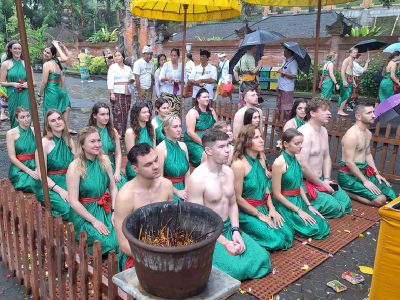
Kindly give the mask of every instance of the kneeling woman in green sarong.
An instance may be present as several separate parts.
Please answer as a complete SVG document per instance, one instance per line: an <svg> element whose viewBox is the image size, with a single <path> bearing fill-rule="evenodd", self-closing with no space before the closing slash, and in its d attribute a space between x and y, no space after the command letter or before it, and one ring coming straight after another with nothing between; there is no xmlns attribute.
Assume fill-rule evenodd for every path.
<svg viewBox="0 0 400 300"><path fill-rule="evenodd" d="M297 154L299 154L302 148L303 136L297 129L290 128L283 133L282 137L283 149L282 153L274 162L272 168L272 188L275 207L289 225L294 228L297 235L308 238L321 239L325 238L329 235L330 229L329 225L322 215L315 209L311 205L302 187L303 175L301 167L295 156Z"/></svg>
<svg viewBox="0 0 400 300"><path fill-rule="evenodd" d="M184 136L184 141L188 147L189 157L190 163L196 168L201 162L202 157L204 150L201 142L201 138L206 130L212 127L218 118L213 108L211 108L209 96L207 89L201 88L196 95L195 106L189 110L186 116L186 121L187 131Z"/></svg>
<svg viewBox="0 0 400 300"><path fill-rule="evenodd" d="M139 143L147 143L150 147L154 148L156 145L156 138L154 129L151 122L151 110L145 102L136 102L133 106L131 110L130 117L131 127L126 130L125 137L125 142L127 154L133 146ZM132 168L131 162L128 162L125 167L127 180L130 180L136 177L136 173Z"/></svg>
<svg viewBox="0 0 400 300"><path fill-rule="evenodd" d="M162 128L165 134L165 139L157 146L157 150L160 169L162 175L173 183L173 193L174 191L173 200L176 201L187 201L187 193L185 184L188 180L190 175L189 168L189 160L187 147L185 143L179 141L182 131L181 122L178 116L170 115L162 122Z"/></svg>
<svg viewBox="0 0 400 300"><path fill-rule="evenodd" d="M7 131L6 135L8 156L11 163L9 169L8 178L16 190L33 193L35 191L35 187L38 182L39 176L36 170L35 161L35 156L36 144L34 134L32 128L30 127L31 121L31 117L27 108L21 107L17 107L15 111L15 117L18 123L18 126Z"/></svg>
<svg viewBox="0 0 400 300"><path fill-rule="evenodd" d="M67 177L68 190L71 207L71 220L75 227L75 233L77 241L81 231L86 231L89 251L92 253L94 240L100 240L102 247L102 255L112 250L118 250L118 244L115 230L112 223L112 217L117 191L113 175L111 162L107 156L103 154L102 147L102 142L99 134L97 128L90 126L80 130L78 138L76 155L68 170Z"/></svg>
<svg viewBox="0 0 400 300"><path fill-rule="evenodd" d="M290 119L286 122L283 128L283 132L290 128L294 128L297 129L301 126L305 124L306 111L307 105L307 100L305 99L300 98L295 101L289 116Z"/></svg>
<svg viewBox="0 0 400 300"><path fill-rule="evenodd" d="M165 138L165 136L163 132L162 124L169 114L170 110L170 104L168 100L168 99L161 97L162 98L158 98L155 102L155 116L152 121L152 124L155 130L156 138L156 143L157 145L161 143Z"/></svg>
<svg viewBox="0 0 400 300"><path fill-rule="evenodd" d="M270 250L289 249L292 245L294 234L294 230L275 209L270 196L270 191L271 181L266 172L266 164L263 153L264 149L264 142L260 130L253 125L245 125L241 130L236 141L232 166L231 166L234 173L234 183L236 199L239 209L239 216L240 228L249 235L260 245Z"/></svg>
<svg viewBox="0 0 400 300"><path fill-rule="evenodd" d="M100 102L94 105L89 119L88 126L92 126L96 127L100 135L102 142L102 149L104 154L108 155L111 162L114 176L114 179L117 186L118 190L127 182L125 175L121 172L121 168L122 154L120 143L120 138L116 129L114 128L112 120L110 118L110 108L106 103Z"/></svg>
<svg viewBox="0 0 400 300"><path fill-rule="evenodd" d="M385 68L385 74L381 82L380 81L379 92L379 99L381 103L391 96L395 94L395 90L400 88L400 82L398 77L396 76L398 60L400 59L400 52L398 51L394 51L396 52L391 53L388 59L388 61Z"/></svg>
<svg viewBox="0 0 400 300"><path fill-rule="evenodd" d="M53 217L61 215L64 220L69 220L70 207L69 202L69 196L66 183L66 175L69 164L72 162L75 149L73 141L68 131L68 128L61 112L54 110L48 110L45 117L44 134L42 140L44 157L47 167L47 181L52 212ZM42 187L38 184L36 194L38 201L44 204L44 196Z"/></svg>

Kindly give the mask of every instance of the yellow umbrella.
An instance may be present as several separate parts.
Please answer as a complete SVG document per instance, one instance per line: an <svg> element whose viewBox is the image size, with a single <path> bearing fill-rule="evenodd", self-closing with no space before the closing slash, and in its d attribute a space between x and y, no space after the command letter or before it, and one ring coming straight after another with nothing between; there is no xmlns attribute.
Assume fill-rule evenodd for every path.
<svg viewBox="0 0 400 300"><path fill-rule="evenodd" d="M317 83L317 74L319 45L320 29L320 23L321 9L322 5L330 5L353 2L357 0L242 0L243 2L256 5L267 6L280 6L303 7L316 6L318 7L316 25L316 35L314 56L313 85L313 96L315 96L316 89Z"/></svg>
<svg viewBox="0 0 400 300"><path fill-rule="evenodd" d="M7 89L2 86L0 86L0 95L1 95L5 97L7 97Z"/></svg>
<svg viewBox="0 0 400 300"><path fill-rule="evenodd" d="M132 0L130 4L131 13L137 16L152 19L172 21L183 22L184 24L183 29L182 49L183 47L182 56L181 94L183 93L184 83L184 72L186 33L186 22L200 22L227 19L240 16L241 10L241 4L239 0L222 0L218 1L206 0L166 0L156 1Z"/></svg>

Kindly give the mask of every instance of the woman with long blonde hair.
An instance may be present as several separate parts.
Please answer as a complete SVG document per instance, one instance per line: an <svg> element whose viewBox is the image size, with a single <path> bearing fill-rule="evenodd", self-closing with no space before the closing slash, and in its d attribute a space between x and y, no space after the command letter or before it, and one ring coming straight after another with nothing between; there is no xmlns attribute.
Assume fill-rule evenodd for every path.
<svg viewBox="0 0 400 300"><path fill-rule="evenodd" d="M319 87L321 90L321 97L328 100L331 100L334 91L339 89L339 85L335 77L334 72L334 65L336 61L338 56L336 52L332 51L327 55L325 64L324 65L322 72L322 76L320 82Z"/></svg>
<svg viewBox="0 0 400 300"><path fill-rule="evenodd" d="M42 141L44 156L47 168L47 181L52 211L52 215L55 216L61 215L64 220L68 220L70 211L69 198L66 182L66 175L69 164L72 162L75 149L73 141L70 135L64 118L62 113L56 110L47 110L44 123L44 134ZM42 186L38 184L36 194L38 200L44 205L44 198ZM37 150L36 153L36 165L38 165L38 161ZM36 170L40 173L40 169Z"/></svg>
<svg viewBox="0 0 400 300"><path fill-rule="evenodd" d="M100 240L102 247L102 254L118 249L118 244L115 230L112 223L112 217L117 191L113 175L111 163L107 155L103 155L101 139L96 127L90 126L80 130L78 137L76 155L68 170L67 177L67 183L70 202L72 210L70 218L75 227L76 239L78 240L80 231L86 231L88 235L88 242L89 252L92 252L93 244L95 240Z"/></svg>
<svg viewBox="0 0 400 300"><path fill-rule="evenodd" d="M273 204L270 191L271 181L267 176L265 159L263 154L264 148L264 142L260 130L251 124L242 127L235 144L233 160L231 167L234 173L234 185L236 198L239 209L239 216L240 228L249 235L260 245L268 250L289 249L292 245L294 234L293 228L286 223L284 218L277 212Z"/></svg>

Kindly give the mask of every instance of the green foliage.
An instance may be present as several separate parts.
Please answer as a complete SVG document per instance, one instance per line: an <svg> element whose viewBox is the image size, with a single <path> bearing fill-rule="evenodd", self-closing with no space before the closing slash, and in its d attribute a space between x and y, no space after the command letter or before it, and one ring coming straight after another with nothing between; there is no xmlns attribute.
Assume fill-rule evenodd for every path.
<svg viewBox="0 0 400 300"><path fill-rule="evenodd" d="M385 7L390 8L391 5L397 1L394 0L380 0L381 4Z"/></svg>
<svg viewBox="0 0 400 300"><path fill-rule="evenodd" d="M362 74L361 79L359 85L359 90L360 94L366 96L370 98L376 98L378 94L379 88L380 83L375 80L376 73L382 71L386 63L386 58L385 60L384 55L380 55L373 58L370 62L366 71Z"/></svg>
<svg viewBox="0 0 400 300"><path fill-rule="evenodd" d="M89 70L90 74L103 75L107 74L108 69L103 56L97 56L92 58L89 64Z"/></svg>
<svg viewBox="0 0 400 300"><path fill-rule="evenodd" d="M118 38L118 33L117 29L114 29L111 33L108 29L107 26L103 28L102 28L89 38L86 40L92 43L109 42L116 42Z"/></svg>
<svg viewBox="0 0 400 300"><path fill-rule="evenodd" d="M378 27L374 26L373 28L369 28L367 25L363 25L361 28L357 27L353 27L351 30L351 31L350 35L346 35L348 38L348 36L355 37L365 37L378 36L382 35L383 31L381 27Z"/></svg>

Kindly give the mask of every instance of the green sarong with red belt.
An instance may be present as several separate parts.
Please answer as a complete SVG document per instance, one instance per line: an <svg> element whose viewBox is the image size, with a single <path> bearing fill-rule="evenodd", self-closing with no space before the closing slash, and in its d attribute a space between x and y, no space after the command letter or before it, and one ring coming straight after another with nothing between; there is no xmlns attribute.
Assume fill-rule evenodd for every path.
<svg viewBox="0 0 400 300"><path fill-rule="evenodd" d="M164 161L163 176L171 181L176 190L185 190L185 176L189 168L189 163L187 159L186 153L179 145L178 141L172 141L165 137L166 157ZM174 193L173 198L174 201L181 201L180 197Z"/></svg>
<svg viewBox="0 0 400 300"><path fill-rule="evenodd" d="M62 76L60 73L49 73L47 83L44 90L43 99L43 115L45 116L47 112L52 109L58 110L63 113L65 112L67 108L66 104L64 100L65 95L63 90L61 86Z"/></svg>
<svg viewBox="0 0 400 300"><path fill-rule="evenodd" d="M308 224L306 225L299 215L295 212L289 209L276 199L274 199L274 204L277 210L289 225L293 227L297 235L308 238L321 239L328 237L330 230L328 222L319 216L311 213L300 194L300 189L303 179L303 175L301 167L297 160L294 156L289 155L286 151L282 151L282 155L286 161L287 167L286 172L282 175L281 184L282 193L285 198L293 204L314 218L316 223L312 225Z"/></svg>
<svg viewBox="0 0 400 300"><path fill-rule="evenodd" d="M195 142L185 131L184 137L184 141L186 144L188 149L189 159L190 163L195 167L200 166L202 156L204 149L202 145ZM213 126L215 122L214 118L211 112L205 111L207 112L201 112L196 122L195 128L195 132L198 136L201 139L205 131Z"/></svg>
<svg viewBox="0 0 400 300"><path fill-rule="evenodd" d="M385 101L385 100L393 95L394 95L395 91L395 89L394 89L396 85L392 79L391 76L390 72L386 72L386 73L379 85L379 99L381 103Z"/></svg>
<svg viewBox="0 0 400 300"><path fill-rule="evenodd" d="M217 241L215 246L212 263L217 268L238 280L243 280L264 277L271 269L270 257L269 252L262 247L248 235L242 231L241 235L246 248L244 253L236 256L229 254L225 247ZM222 234L224 237L231 241L232 240L231 223L229 217L224 223Z"/></svg>
<svg viewBox="0 0 400 300"><path fill-rule="evenodd" d="M349 99L352 93L353 85L353 75L352 75L345 73L345 77L348 84L348 86L346 87L344 86L342 81L341 80L340 87L340 94L338 100L338 104L339 106L345 101Z"/></svg>
<svg viewBox="0 0 400 300"><path fill-rule="evenodd" d="M338 218L345 214L352 212L351 200L345 191L338 186L338 190L331 194L329 194L325 187L316 185L306 179L304 181L304 186L310 201L310 204L326 218ZM323 178L320 179L323 180Z"/></svg>
<svg viewBox="0 0 400 300"><path fill-rule="evenodd" d="M36 147L35 138L32 130L30 127L25 130L19 126L18 127L20 135L18 139L16 139L14 143L16 158L23 164L27 167L32 170L36 170L35 161L35 155ZM10 181L13 185L15 189L23 192L27 192L31 193L35 192L36 185L40 185L40 181L36 180L27 173L15 165L11 163L9 168L8 177Z"/></svg>
<svg viewBox="0 0 400 300"><path fill-rule="evenodd" d="M118 266L118 272L121 272L134 266L134 259L121 251L119 251L117 256Z"/></svg>
<svg viewBox="0 0 400 300"><path fill-rule="evenodd" d="M334 81L331 79L328 68L327 70L323 70L320 86L321 90L321 98L328 99L326 100L331 100L335 87Z"/></svg>
<svg viewBox="0 0 400 300"><path fill-rule="evenodd" d="M58 186L67 191L66 175L68 168L69 164L72 162L74 157L72 153L71 149L62 137L60 138L53 136L53 140L55 144L54 148L47 154L47 173L48 177L54 181ZM56 191L49 189L49 194L51 206L52 214L54 217L61 215L64 220L69 220L70 212L70 207L69 202L65 201ZM41 184L37 186L37 190L36 195L38 200L44 205L44 197L43 190Z"/></svg>
<svg viewBox="0 0 400 300"><path fill-rule="evenodd" d="M344 190L357 195L368 200L373 201L382 194L386 196L388 201L394 200L397 196L393 189L390 187L383 181L380 184L376 176L376 171L366 162L357 162L355 163L365 177L374 184L381 190L381 194L377 195L372 193L369 189L367 189L359 179L355 176L353 174L342 160L339 164L338 181Z"/></svg>
<svg viewBox="0 0 400 300"><path fill-rule="evenodd" d="M270 250L289 249L292 245L294 234L294 229L286 222L284 222L282 227L275 229L271 227L266 223L255 216L249 214L240 209L239 210L239 216L240 228L256 241L261 246ZM249 172L244 178L242 196L246 201L257 209L261 213L268 216L269 212L266 205L269 195L267 192L267 188L271 189L270 185L271 181L265 174L265 170L258 159L254 159L246 154L245 157L251 166L251 170Z"/></svg>

